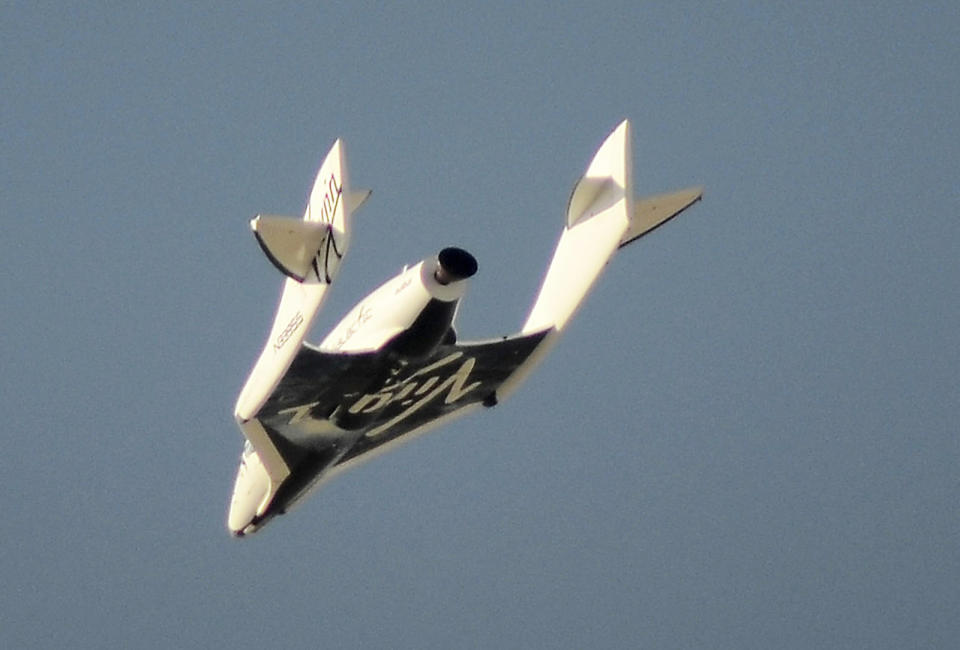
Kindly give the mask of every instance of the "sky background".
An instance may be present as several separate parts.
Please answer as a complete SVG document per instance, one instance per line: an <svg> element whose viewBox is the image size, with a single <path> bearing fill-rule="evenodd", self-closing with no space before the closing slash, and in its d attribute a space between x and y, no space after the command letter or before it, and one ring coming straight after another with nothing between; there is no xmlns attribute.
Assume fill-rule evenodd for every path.
<svg viewBox="0 0 960 650"><path fill-rule="evenodd" d="M948 648L960 637L960 220L960 6L956 3L522 3L323 3L56 3L0 3L0 207L3 230L0 295L3 517L0 551L0 646L11 648L191 647ZM634 183L639 196L704 184L704 201L616 257L553 354L515 396L343 475L249 540L229 538L224 522L242 440L232 418L233 402L266 337L282 280L256 246L246 222L257 212L300 215L319 162L337 136L346 141L353 185L375 190L357 219L351 252L311 340L317 340L362 296L403 267L448 245L463 245L481 262L458 319L463 340L513 333L524 320L562 226L568 193L601 141L624 117L633 121Z"/></svg>

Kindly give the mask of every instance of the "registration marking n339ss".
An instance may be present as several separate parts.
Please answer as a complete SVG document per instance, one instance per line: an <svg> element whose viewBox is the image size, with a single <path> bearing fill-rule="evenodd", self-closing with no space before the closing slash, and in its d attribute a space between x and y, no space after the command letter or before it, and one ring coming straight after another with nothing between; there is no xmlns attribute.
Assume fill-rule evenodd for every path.
<svg viewBox="0 0 960 650"><path fill-rule="evenodd" d="M276 338L273 347L275 351L279 351L287 342L296 330L303 324L304 320L302 313L297 311L288 323L285 328Z"/></svg>

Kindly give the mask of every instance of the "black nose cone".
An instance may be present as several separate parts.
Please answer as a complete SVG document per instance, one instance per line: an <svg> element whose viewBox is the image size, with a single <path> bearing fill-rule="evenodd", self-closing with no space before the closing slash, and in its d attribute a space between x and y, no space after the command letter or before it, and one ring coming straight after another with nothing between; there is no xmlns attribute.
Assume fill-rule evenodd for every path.
<svg viewBox="0 0 960 650"><path fill-rule="evenodd" d="M435 275L437 280L442 284L447 284L472 277L478 270L477 260L468 252L458 247L449 247L441 250L438 256L439 265Z"/></svg>

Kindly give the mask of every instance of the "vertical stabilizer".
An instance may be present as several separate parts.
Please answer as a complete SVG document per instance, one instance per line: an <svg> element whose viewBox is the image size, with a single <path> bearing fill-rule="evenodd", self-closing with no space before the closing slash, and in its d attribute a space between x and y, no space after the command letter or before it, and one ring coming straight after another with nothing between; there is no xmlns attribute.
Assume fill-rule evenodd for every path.
<svg viewBox="0 0 960 650"><path fill-rule="evenodd" d="M561 236L537 298L521 332L528 333L548 328L563 329L599 276L608 261L619 245L629 225L633 207L631 169L630 125L626 119L609 135L596 153L585 174L575 186L568 204L567 224Z"/></svg>
<svg viewBox="0 0 960 650"><path fill-rule="evenodd" d="M323 161L314 182L303 218L310 226L304 225L303 232L310 232L317 229L311 224L318 224L326 234L323 247L310 262L310 273L306 273L305 267L299 269L305 277L287 277L284 282L280 303L266 344L238 398L235 411L236 419L242 423L255 416L289 366L306 336L348 249L350 234L351 207L359 204L366 195L359 197L351 193L347 169L345 147L339 138L333 145ZM269 454L252 441L262 457L266 458Z"/></svg>

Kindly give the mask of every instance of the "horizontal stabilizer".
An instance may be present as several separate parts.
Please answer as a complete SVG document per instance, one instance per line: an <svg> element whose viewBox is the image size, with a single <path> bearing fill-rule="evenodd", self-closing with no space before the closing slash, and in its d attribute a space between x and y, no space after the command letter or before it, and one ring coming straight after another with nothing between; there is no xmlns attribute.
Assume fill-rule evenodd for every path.
<svg viewBox="0 0 960 650"><path fill-rule="evenodd" d="M328 224L314 221L307 221L293 217L259 215L251 221L251 226L257 241L268 258L282 273L302 283L312 271L320 278L317 265L317 256L323 256L331 229Z"/></svg>
<svg viewBox="0 0 960 650"><path fill-rule="evenodd" d="M628 228L621 240L620 247L625 246L651 231L682 212L702 198L703 192L703 187L691 187L676 192L635 199L633 213Z"/></svg>
<svg viewBox="0 0 960 650"><path fill-rule="evenodd" d="M347 195L347 209L348 213L356 212L366 201L370 196L373 190L367 189L351 190Z"/></svg>

